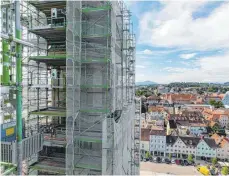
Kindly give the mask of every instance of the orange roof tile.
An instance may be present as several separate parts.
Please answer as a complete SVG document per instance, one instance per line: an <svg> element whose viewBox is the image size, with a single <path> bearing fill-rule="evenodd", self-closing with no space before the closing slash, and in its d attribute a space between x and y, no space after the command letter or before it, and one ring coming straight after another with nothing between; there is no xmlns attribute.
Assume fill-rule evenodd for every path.
<svg viewBox="0 0 229 176"><path fill-rule="evenodd" d="M144 141L148 141L151 139L149 138L151 129L141 129L141 140Z"/></svg>
<svg viewBox="0 0 229 176"><path fill-rule="evenodd" d="M223 140L221 141L219 146L222 148L226 145L228 145L229 144L229 140L224 138L225 139L221 139Z"/></svg>

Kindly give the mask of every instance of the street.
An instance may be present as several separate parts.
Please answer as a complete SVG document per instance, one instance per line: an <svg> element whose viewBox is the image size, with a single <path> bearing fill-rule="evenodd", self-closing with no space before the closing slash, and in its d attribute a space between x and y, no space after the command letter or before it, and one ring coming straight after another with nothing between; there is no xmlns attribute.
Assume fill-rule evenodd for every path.
<svg viewBox="0 0 229 176"><path fill-rule="evenodd" d="M181 166L174 164L157 163L149 162L141 162L140 167L140 175L201 175L196 169L194 166Z"/></svg>

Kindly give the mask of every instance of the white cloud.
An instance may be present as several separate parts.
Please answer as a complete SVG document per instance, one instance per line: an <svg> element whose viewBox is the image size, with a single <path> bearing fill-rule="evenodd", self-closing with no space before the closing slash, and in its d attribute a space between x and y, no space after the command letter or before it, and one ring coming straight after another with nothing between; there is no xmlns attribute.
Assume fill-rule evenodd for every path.
<svg viewBox="0 0 229 176"><path fill-rule="evenodd" d="M145 13L141 16L139 21L140 31L139 41L137 42L155 46L170 47L191 48L200 50L204 49L229 48L229 37L228 33L229 25L229 20L227 19L229 15L229 2L225 2L225 3L214 10L208 17L204 18L192 19L192 13L196 11L207 2L205 1L162 1L161 3L165 6L158 12L153 9Z"/></svg>
<svg viewBox="0 0 229 176"><path fill-rule="evenodd" d="M182 54L181 53L180 58L185 59L190 59L194 57L194 55L195 57L197 53L192 53L188 54Z"/></svg>
<svg viewBox="0 0 229 176"><path fill-rule="evenodd" d="M148 55L152 55L153 53L153 51L146 49L143 51L142 50L142 54Z"/></svg>
<svg viewBox="0 0 229 176"><path fill-rule="evenodd" d="M181 67L166 67L162 69L170 73L166 76L160 76L159 80L153 80L156 81L167 82L182 81L187 82L191 81L200 82L224 82L229 81L229 52L222 55L220 55L205 57L199 58L196 62L195 60L195 65L198 67L193 68L189 67L185 68Z"/></svg>
<svg viewBox="0 0 229 176"><path fill-rule="evenodd" d="M147 54L147 58L149 56L157 56L166 55L180 51L182 51L182 49L171 49L157 50L152 50L146 49L142 51L137 51L136 55L137 54L138 55L142 55L140 56L144 55L146 56ZM184 49L183 51L185 51Z"/></svg>
<svg viewBox="0 0 229 176"><path fill-rule="evenodd" d="M136 65L136 68L145 68L145 66L143 65Z"/></svg>
<svg viewBox="0 0 229 176"><path fill-rule="evenodd" d="M169 72L177 72L180 73L178 72L182 73L187 70L186 68L174 67L164 67L166 68L161 69L166 71Z"/></svg>

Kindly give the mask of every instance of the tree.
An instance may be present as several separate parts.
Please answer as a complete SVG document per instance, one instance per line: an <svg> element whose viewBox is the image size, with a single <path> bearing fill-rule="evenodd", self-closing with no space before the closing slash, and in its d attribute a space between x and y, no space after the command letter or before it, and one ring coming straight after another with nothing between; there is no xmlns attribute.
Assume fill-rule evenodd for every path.
<svg viewBox="0 0 229 176"><path fill-rule="evenodd" d="M229 168L225 166L224 168L223 166L221 173L224 175L228 175L229 173Z"/></svg>
<svg viewBox="0 0 229 176"><path fill-rule="evenodd" d="M152 95L152 92L148 91L143 95L146 97L148 97Z"/></svg>
<svg viewBox="0 0 229 176"><path fill-rule="evenodd" d="M188 155L188 160L189 162L193 162L193 155L191 154Z"/></svg>
<svg viewBox="0 0 229 176"><path fill-rule="evenodd" d="M171 161L172 156L170 152L169 155L170 156L168 156Z"/></svg>
<svg viewBox="0 0 229 176"><path fill-rule="evenodd" d="M222 108L220 107L224 108L224 104L220 101L217 101L215 105L215 108Z"/></svg>
<svg viewBox="0 0 229 176"><path fill-rule="evenodd" d="M147 151L145 155L145 158L151 158L151 154Z"/></svg>
<svg viewBox="0 0 229 176"><path fill-rule="evenodd" d="M209 104L215 107L215 108L219 108L224 107L223 103L221 101L217 101L213 99L210 99L209 102Z"/></svg>
<svg viewBox="0 0 229 176"><path fill-rule="evenodd" d="M217 162L217 158L212 158L212 163L214 166Z"/></svg>
<svg viewBox="0 0 229 176"><path fill-rule="evenodd" d="M214 106L216 102L214 99L210 99L209 102L210 105Z"/></svg>

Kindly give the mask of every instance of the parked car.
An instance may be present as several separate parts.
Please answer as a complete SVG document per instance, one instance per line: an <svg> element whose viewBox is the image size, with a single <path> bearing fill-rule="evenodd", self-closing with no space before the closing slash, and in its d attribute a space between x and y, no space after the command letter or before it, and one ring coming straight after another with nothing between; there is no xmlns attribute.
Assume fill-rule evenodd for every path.
<svg viewBox="0 0 229 176"><path fill-rule="evenodd" d="M143 158L143 161L146 162L147 161L146 158Z"/></svg>
<svg viewBox="0 0 229 176"><path fill-rule="evenodd" d="M172 159L171 162L173 164L175 164L175 159Z"/></svg>
<svg viewBox="0 0 229 176"><path fill-rule="evenodd" d="M184 160L184 165L187 166L189 165L189 162L186 160Z"/></svg>
<svg viewBox="0 0 229 176"><path fill-rule="evenodd" d="M177 165L180 165L180 160L176 159L175 162Z"/></svg>
<svg viewBox="0 0 229 176"><path fill-rule="evenodd" d="M164 163L165 163L165 158L162 158L161 162Z"/></svg>
<svg viewBox="0 0 229 176"><path fill-rule="evenodd" d="M166 157L165 162L166 164L170 164L172 162L167 158Z"/></svg>
<svg viewBox="0 0 229 176"><path fill-rule="evenodd" d="M210 173L209 169L205 166L201 166L197 168L197 172L198 171L204 175L210 175Z"/></svg>
<svg viewBox="0 0 229 176"><path fill-rule="evenodd" d="M189 165L191 165L195 166L195 162L193 161L187 161Z"/></svg>
<svg viewBox="0 0 229 176"><path fill-rule="evenodd" d="M161 158L159 157L157 157L156 161L159 163L161 163Z"/></svg>
<svg viewBox="0 0 229 176"><path fill-rule="evenodd" d="M184 166L184 161L183 160L179 160L180 164L180 165Z"/></svg>

